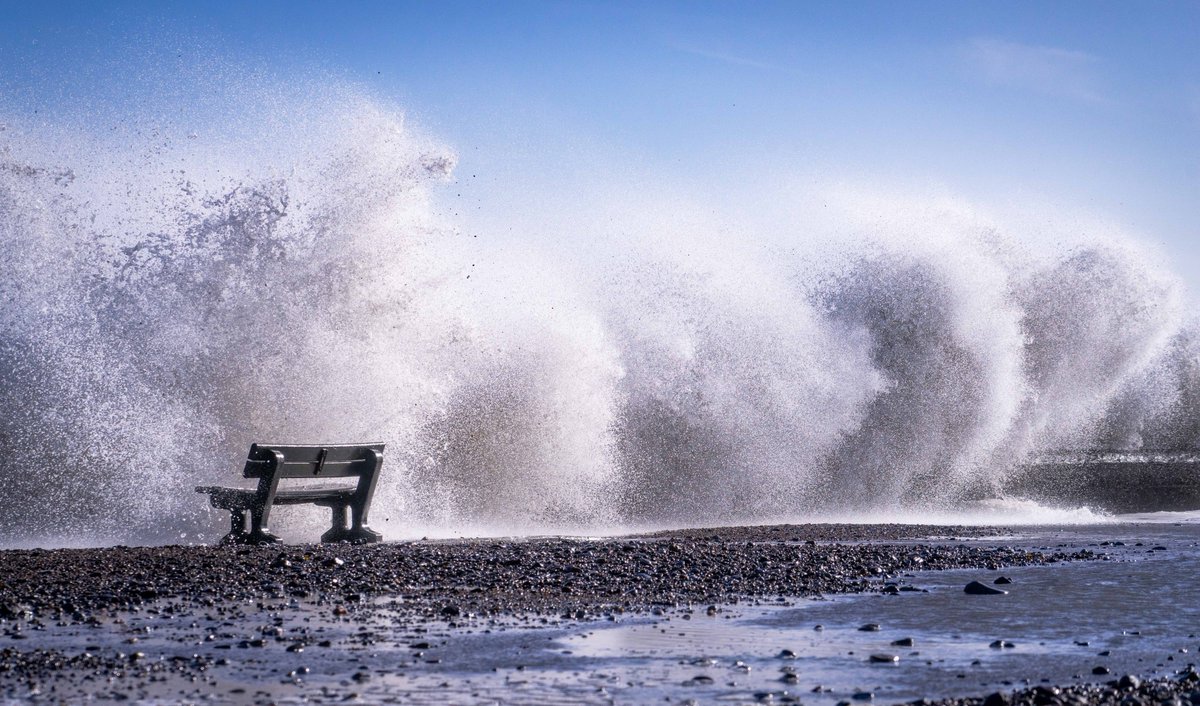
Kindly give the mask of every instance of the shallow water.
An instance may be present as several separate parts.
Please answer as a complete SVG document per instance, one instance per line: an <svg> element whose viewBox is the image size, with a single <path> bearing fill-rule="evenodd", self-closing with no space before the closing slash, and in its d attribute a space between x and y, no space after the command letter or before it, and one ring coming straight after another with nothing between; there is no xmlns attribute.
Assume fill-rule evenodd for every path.
<svg viewBox="0 0 1200 706"><path fill-rule="evenodd" d="M704 700L748 700L767 692L801 694L806 702L832 703L868 692L885 701L988 692L1036 682L1104 681L1125 673L1150 674L1168 672L1193 662L1200 645L1200 590L1195 581L1200 564L1196 549L1200 526L1116 526L1065 529L1034 538L1037 546L1086 545L1119 540L1126 545L1094 547L1112 553L1108 561L987 571L928 572L899 578L899 582L929 591L802 601L791 607L754 606L726 609L711 618L699 609L683 621L681 615L598 630L561 641L580 659L619 662L645 680L630 696L640 702L655 694L693 695ZM971 596L961 590L972 579L990 583L1001 574L1014 580L1005 596ZM870 655L896 655L896 663L870 663ZM780 682L786 669L800 677L793 686ZM858 630L866 622L880 624L878 633ZM902 638L913 638L912 648L891 645ZM1110 669L1112 676L1092 675L1098 665ZM713 679L712 685L689 682L699 675ZM1010 648L989 647L997 639L1015 644ZM777 658L785 648L797 654L793 660ZM812 693L818 685L831 691Z"/></svg>

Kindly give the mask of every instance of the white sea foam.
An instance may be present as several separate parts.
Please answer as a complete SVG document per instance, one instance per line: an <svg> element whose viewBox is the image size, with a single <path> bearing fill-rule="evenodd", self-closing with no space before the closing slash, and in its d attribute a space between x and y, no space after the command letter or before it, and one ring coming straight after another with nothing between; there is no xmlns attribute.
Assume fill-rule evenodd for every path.
<svg viewBox="0 0 1200 706"><path fill-rule="evenodd" d="M390 450L373 522L389 536L609 531L615 528L833 518L959 523L1094 522L1103 516L1012 501L984 502L1011 466L1033 450L1106 444L1196 444L1196 328L1181 325L1178 281L1128 239L1087 237L1048 254L958 201L883 198L843 187L824 194L820 214L797 207L760 238L751 224L709 223L699 212L645 195L632 215L610 202L602 214L578 213L576 231L552 238L490 240L448 212L456 154L408 125L402 113L353 89L326 84L273 92L244 81L198 115L165 108L110 124L103 119L34 122L17 110L0 117L0 400L0 451L7 460L0 472L1 529L8 538L110 536L129 541L178 541L181 532L215 534L222 522L191 489L195 484L230 481L250 441L386 441ZM300 511L284 511L281 526L303 522Z"/></svg>

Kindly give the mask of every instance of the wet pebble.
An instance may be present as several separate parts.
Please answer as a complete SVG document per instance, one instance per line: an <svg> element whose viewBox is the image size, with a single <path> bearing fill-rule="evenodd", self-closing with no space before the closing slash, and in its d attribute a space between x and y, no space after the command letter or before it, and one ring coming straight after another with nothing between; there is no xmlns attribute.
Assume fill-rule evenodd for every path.
<svg viewBox="0 0 1200 706"><path fill-rule="evenodd" d="M964 587L964 592L971 595L1002 595L1008 592L1001 589L997 589L977 581L971 581Z"/></svg>
<svg viewBox="0 0 1200 706"><path fill-rule="evenodd" d="M1136 675L1127 674L1118 679L1118 687L1124 690L1137 689L1141 686L1141 681Z"/></svg>

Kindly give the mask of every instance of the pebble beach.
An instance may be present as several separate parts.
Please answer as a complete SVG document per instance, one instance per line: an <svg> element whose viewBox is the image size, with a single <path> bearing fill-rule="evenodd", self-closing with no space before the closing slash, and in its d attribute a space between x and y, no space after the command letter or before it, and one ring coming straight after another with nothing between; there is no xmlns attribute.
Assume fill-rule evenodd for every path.
<svg viewBox="0 0 1200 706"><path fill-rule="evenodd" d="M580 693L561 681L523 698L505 682L474 679L464 691L447 664L471 664L471 639L510 640L474 656L481 673L537 667L524 640L618 623L720 616L753 606L773 606L848 594L882 594L924 590L902 577L974 569L994 573L1008 568L1107 561L1109 547L1057 546L1032 547L1006 541L1006 528L887 525L789 525L685 530L606 538L534 538L388 542L374 545L176 546L0 551L0 699L10 702L142 701L147 703L438 702L507 703L527 700L623 703L637 702L610 689ZM1194 667L1172 678L1099 673L1089 684L1037 685L936 700L944 704L1155 703L1191 697L1196 687ZM745 701L793 703L811 700L811 695L785 690L746 692ZM674 702L698 702L683 684L659 689ZM456 646L452 657L439 657L439 647Z"/></svg>

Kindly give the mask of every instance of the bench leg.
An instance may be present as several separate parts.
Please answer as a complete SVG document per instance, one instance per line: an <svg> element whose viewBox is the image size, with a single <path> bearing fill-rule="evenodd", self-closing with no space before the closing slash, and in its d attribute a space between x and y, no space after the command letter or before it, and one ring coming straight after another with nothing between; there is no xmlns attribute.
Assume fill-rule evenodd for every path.
<svg viewBox="0 0 1200 706"><path fill-rule="evenodd" d="M370 543L381 541L382 535L366 527L362 522L361 514L355 504L336 503L327 505L332 509L332 528L321 536L321 541L325 543L337 542ZM349 510L353 519L353 526L347 529L347 508Z"/></svg>
<svg viewBox="0 0 1200 706"><path fill-rule="evenodd" d="M360 503L351 503L352 519L352 526L348 533L348 540L357 543L372 543L382 541L382 535L372 530L365 524L366 520L366 507Z"/></svg>
<svg viewBox="0 0 1200 706"><path fill-rule="evenodd" d="M347 507L343 504L335 503L327 506L332 510L331 529L321 535L320 541L323 543L328 543L348 541L347 516Z"/></svg>
<svg viewBox="0 0 1200 706"><path fill-rule="evenodd" d="M283 542L281 538L271 533L268 528L264 526L262 509L258 508L251 508L251 530L245 539L245 543L252 544L274 544Z"/></svg>
<svg viewBox="0 0 1200 706"><path fill-rule="evenodd" d="M220 540L220 544L245 544L247 535L245 528L245 512L241 510L230 510L231 514L231 528L229 533Z"/></svg>

